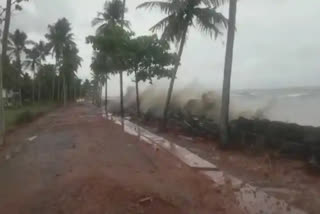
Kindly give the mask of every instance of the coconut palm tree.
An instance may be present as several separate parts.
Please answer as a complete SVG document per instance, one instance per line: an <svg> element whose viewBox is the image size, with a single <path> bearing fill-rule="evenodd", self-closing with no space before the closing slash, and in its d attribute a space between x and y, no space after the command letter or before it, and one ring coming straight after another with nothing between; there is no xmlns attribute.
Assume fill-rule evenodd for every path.
<svg viewBox="0 0 320 214"><path fill-rule="evenodd" d="M38 86L39 88L45 89L44 92L44 98L49 99L51 98L52 101L54 101L55 82L56 76L56 68L54 64L44 64L39 66L38 72L37 76L39 85ZM38 91L38 99L40 100L42 93L41 89ZM51 83L51 90L49 90L49 86Z"/></svg>
<svg viewBox="0 0 320 214"><path fill-rule="evenodd" d="M65 104L67 100L68 88L72 85L71 82L73 82L76 76L76 72L81 65L82 58L78 55L79 51L78 48L74 45L68 45L64 47L63 52L63 56L61 61L60 72L64 78L64 88L63 86L64 92L64 102Z"/></svg>
<svg viewBox="0 0 320 214"><path fill-rule="evenodd" d="M63 57L63 51L65 47L70 46L75 46L75 44L73 40L73 35L71 32L71 25L67 19L66 18L62 18L52 25L48 25L49 32L44 36L47 38L48 42L48 47L49 49L55 57L56 62L56 66L57 72L59 69L60 64L61 66L61 61ZM61 73L62 79L63 88L64 106L66 103L66 95L67 97L66 90L66 82L64 72ZM60 88L59 84L60 82L58 79L58 98L59 100L60 92Z"/></svg>
<svg viewBox="0 0 320 214"><path fill-rule="evenodd" d="M31 41L33 42L31 42L33 46L31 49L26 49L26 59L24 63L24 65L32 70L33 74L32 94L32 99L34 104L35 98L35 82L36 70L39 69L42 64L42 62L46 60L46 56L48 55L48 50L47 46L44 41L39 41L39 43ZM38 101L40 101L41 87L40 88L41 83L40 82L40 78L38 78Z"/></svg>
<svg viewBox="0 0 320 214"><path fill-rule="evenodd" d="M4 27L3 32L1 28L0 32L2 35L2 42L1 40L2 45L2 49L0 65L0 144L1 146L4 142L5 122L4 105L4 101L2 96L3 92L3 67L6 63L7 57L8 41L9 31L11 19L12 7L14 3L15 5L15 9L17 10L21 10L22 8L19 3L21 3L24 0L15 1L10 0L6 0L6 6L5 10L3 10L5 13L5 18L1 20L1 25L3 20L4 22Z"/></svg>
<svg viewBox="0 0 320 214"><path fill-rule="evenodd" d="M33 73L32 84L32 101L34 104L35 100L35 82L36 72L36 68L40 66L40 60L38 56L38 52L37 49L33 48L29 50L27 50L27 52L26 59L24 63L25 66L29 68L30 68Z"/></svg>
<svg viewBox="0 0 320 214"><path fill-rule="evenodd" d="M179 67L188 32L190 27L194 26L201 31L210 35L210 36L214 35L216 37L221 34L222 30L227 26L227 19L215 9L225 2L225 0L190 0L186 1L180 0L169 0L165 1L152 1L143 3L136 8L143 8L150 9L157 8L168 15L149 29L153 32L155 31L162 30L162 39L168 40L179 44L178 55L178 59L175 65L172 75L164 110L163 117L162 129L165 129L167 124L169 107L177 71Z"/></svg>
<svg viewBox="0 0 320 214"><path fill-rule="evenodd" d="M228 126L229 118L229 109L230 95L231 75L232 69L233 51L235 31L236 15L237 4L237 0L230 0L229 11L229 24L227 40L226 53L225 59L224 76L223 84L222 101L221 109L220 124L220 133L222 145L224 145L228 144L229 130Z"/></svg>
<svg viewBox="0 0 320 214"><path fill-rule="evenodd" d="M101 33L106 32L106 29L111 28L115 26L117 26L129 28L130 26L130 22L124 19L124 15L126 11L125 5L126 1L124 0L123 1L119 0L112 0L111 2L107 1L105 3L104 10L102 13L98 13L98 17L95 18L92 23L94 27L95 26L99 24L100 24L98 28L97 29L97 34ZM121 70L119 71L120 83L120 102L121 114L122 118L124 116L123 95L123 71Z"/></svg>
<svg viewBox="0 0 320 214"><path fill-rule="evenodd" d="M123 19L123 15L125 12L125 8L123 2L120 0L112 0L111 2L107 1L105 3L103 12L99 12L96 18L92 21L92 25L95 26L100 25L97 29L97 33L103 31L108 28L116 25L121 26L128 28L130 27L130 25L129 21Z"/></svg>
<svg viewBox="0 0 320 214"><path fill-rule="evenodd" d="M108 80L110 75L114 73L113 64L111 58L107 56L104 52L99 51L94 53L94 57L92 59L91 69L93 70L96 75L100 75L100 80L104 83L105 87L105 101L104 105L106 113L107 113L108 109L107 108L108 84Z"/></svg>
<svg viewBox="0 0 320 214"><path fill-rule="evenodd" d="M120 102L121 108L121 116L123 119L124 115L124 109L123 92L123 73L124 72L120 71L120 94L121 98ZM125 20L126 4L126 0L123 0L122 8L122 12L121 27L123 28L125 24Z"/></svg>
<svg viewBox="0 0 320 214"><path fill-rule="evenodd" d="M92 75L92 79L93 93L92 95L93 101L96 105L100 107L101 105L101 100L102 88L104 76L103 74L99 73L99 71L95 70L93 70Z"/></svg>
<svg viewBox="0 0 320 214"><path fill-rule="evenodd" d="M3 95L2 97L3 91L3 68L6 62L7 58L8 37L9 33L10 22L11 16L11 12L12 0L7 0L6 5L6 11L4 27L2 39L1 44L2 42L2 50L0 66L0 144L1 146L4 142L5 123L4 104Z"/></svg>
<svg viewBox="0 0 320 214"><path fill-rule="evenodd" d="M14 57L15 61L16 71L16 90L20 92L19 101L21 106L22 104L21 89L20 85L22 73L22 64L21 60L22 54L26 52L26 45L30 42L27 38L27 34L17 29L14 33L9 34L8 49L9 55L10 57Z"/></svg>

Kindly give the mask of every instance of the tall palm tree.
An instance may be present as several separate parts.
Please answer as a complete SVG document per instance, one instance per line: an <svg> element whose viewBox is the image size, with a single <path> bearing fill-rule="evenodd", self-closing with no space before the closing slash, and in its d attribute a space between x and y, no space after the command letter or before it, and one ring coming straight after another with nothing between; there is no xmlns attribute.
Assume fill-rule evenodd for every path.
<svg viewBox="0 0 320 214"><path fill-rule="evenodd" d="M64 92L64 102L65 104L67 100L68 88L70 88L71 82L73 82L76 76L76 72L81 65L82 58L78 56L79 51L77 47L73 45L69 45L64 47L63 52L63 57L61 61L60 72L64 78L64 88L63 86Z"/></svg>
<svg viewBox="0 0 320 214"><path fill-rule="evenodd" d="M111 2L107 1L105 3L103 12L99 12L97 17L93 19L92 24L94 26L100 25L97 29L98 33L108 28L116 25L121 26L128 28L130 27L130 24L128 20L123 19L123 15L126 11L125 10L124 3L120 0L112 0Z"/></svg>
<svg viewBox="0 0 320 214"><path fill-rule="evenodd" d="M93 70L95 75L101 75L100 80L104 83L105 87L105 101L104 105L106 113L108 112L107 106L108 86L108 80L110 75L114 73L113 68L113 66L110 58L104 53L100 51L95 53L93 58L92 59L91 69Z"/></svg>
<svg viewBox="0 0 320 214"><path fill-rule="evenodd" d="M36 70L39 69L42 64L43 61L45 61L46 57L48 54L48 50L47 46L44 41L39 41L39 43L34 42L30 42L34 45L33 46L31 49L27 49L26 52L26 59L24 63L24 64L32 70L33 74L32 94L32 99L34 104L35 98L35 82ZM40 101L41 87L40 88L41 83L40 82L40 78L38 78L38 101Z"/></svg>
<svg viewBox="0 0 320 214"><path fill-rule="evenodd" d="M100 25L97 30L97 34L98 34L106 30L106 29L111 28L115 26L119 26L129 28L130 26L130 22L124 19L124 15L126 11L125 4L126 6L126 1L124 0L123 1L119 0L112 0L111 2L107 1L105 3L104 10L102 13L98 13L98 17L95 18L92 23L94 26L100 24ZM121 70L119 71L120 83L120 104L121 114L122 118L124 116L123 95L123 71Z"/></svg>
<svg viewBox="0 0 320 214"><path fill-rule="evenodd" d="M16 30L13 34L9 34L9 41L8 46L9 56L12 57L12 55L15 59L16 71L16 90L19 90L20 94L19 98L20 104L21 105L22 105L21 88L19 83L22 75L22 64L21 60L22 54L26 52L26 46L30 41L27 40L27 34L19 30Z"/></svg>
<svg viewBox="0 0 320 214"><path fill-rule="evenodd" d="M173 70L167 97L163 114L163 118L162 129L165 129L167 124L169 107L177 71L179 67L184 47L189 29L190 26L195 26L201 31L210 35L210 36L214 35L216 37L221 34L221 30L227 26L227 19L220 13L216 11L216 8L223 4L226 0L190 0L186 1L182 0L169 0L165 1L152 1L143 3L136 8L144 8L148 9L157 8L168 15L161 20L150 29L152 32L160 30L163 30L162 39L168 40L179 44L178 55L178 59Z"/></svg>
<svg viewBox="0 0 320 214"><path fill-rule="evenodd" d="M124 115L124 109L123 92L123 73L124 72L120 71L120 94L121 98L120 102L121 108L121 116L123 119ZM126 0L123 0L122 16L121 23L121 27L123 28L125 23L125 19L124 19L126 7Z"/></svg>
<svg viewBox="0 0 320 214"><path fill-rule="evenodd" d="M2 95L3 93L3 70L4 72L3 66L5 66L7 58L8 41L9 31L11 19L12 8L13 4L16 4L15 7L16 10L20 10L23 8L19 5L23 0L13 1L12 3L12 0L6 0L6 7L4 11L5 11L4 25L2 40L2 50L0 64L0 145L2 145L4 141L5 122L4 107L4 103ZM0 33L2 33L0 29ZM24 0L24 1L28 1L26 0Z"/></svg>
<svg viewBox="0 0 320 214"><path fill-rule="evenodd" d="M47 88L47 93L46 95L48 99L50 97L48 91L50 82L51 80L51 98L53 102L55 100L53 99L55 88L56 70L55 70L56 68L54 64L42 64L44 65L40 65L37 76L39 80L38 79L38 83L40 83L38 87L41 88L42 82L43 81L47 82L46 83L45 88ZM40 97L39 93L38 96Z"/></svg>
<svg viewBox="0 0 320 214"><path fill-rule="evenodd" d="M223 84L222 101L221 109L220 126L220 133L222 145L224 145L228 144L229 132L228 124L229 122L229 110L230 96L231 74L232 70L233 52L234 40L235 34L236 14L237 4L237 0L230 0L229 11L229 24L227 40L226 53L225 59L224 76Z"/></svg>
<svg viewBox="0 0 320 214"><path fill-rule="evenodd" d="M5 124L4 104L3 97L2 98L3 80L3 66L5 65L7 58L8 37L9 33L10 22L11 16L11 12L12 0L7 0L6 4L6 8L5 21L2 39L2 50L0 66L0 144L1 146L4 142Z"/></svg>
<svg viewBox="0 0 320 214"><path fill-rule="evenodd" d="M93 80L92 79L93 91L93 99L94 103L100 107L101 105L101 97L103 81L103 75L96 70L94 70L92 74Z"/></svg>
<svg viewBox="0 0 320 214"><path fill-rule="evenodd" d="M48 47L49 49L55 57L56 63L56 67L57 71L58 71L61 64L61 61L63 57L63 51L65 47L70 46L75 46L75 44L73 40L73 35L71 32L71 26L69 22L66 18L62 18L52 25L48 25L49 32L44 36L47 38L48 42ZM64 72L61 73L62 79L63 88L64 106L66 103L66 95L67 97L66 90L66 82ZM58 92L60 88L58 84ZM59 92L58 93L58 97L60 96ZM58 82L59 83L59 79Z"/></svg>

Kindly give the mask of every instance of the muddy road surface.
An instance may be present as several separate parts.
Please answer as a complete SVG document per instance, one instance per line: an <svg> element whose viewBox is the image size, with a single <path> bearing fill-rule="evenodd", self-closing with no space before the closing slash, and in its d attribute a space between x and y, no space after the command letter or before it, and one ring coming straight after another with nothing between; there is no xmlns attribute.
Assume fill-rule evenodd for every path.
<svg viewBox="0 0 320 214"><path fill-rule="evenodd" d="M241 213L235 202L232 192L219 189L215 184L206 177L185 165L168 153L141 142L138 138L124 133L120 126L102 117L100 110L88 104L75 104L67 107L58 109L35 121L8 134L5 145L0 149L0 213L17 214L124 214L146 213L159 214L184 214Z"/></svg>

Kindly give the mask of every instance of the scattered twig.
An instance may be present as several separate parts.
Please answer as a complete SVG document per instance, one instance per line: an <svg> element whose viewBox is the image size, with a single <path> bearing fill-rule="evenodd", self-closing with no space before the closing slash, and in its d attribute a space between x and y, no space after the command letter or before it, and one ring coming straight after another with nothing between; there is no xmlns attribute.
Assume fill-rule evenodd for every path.
<svg viewBox="0 0 320 214"><path fill-rule="evenodd" d="M148 202L152 202L153 201L153 197L149 196L147 197L145 197L139 200L139 204L144 204Z"/></svg>

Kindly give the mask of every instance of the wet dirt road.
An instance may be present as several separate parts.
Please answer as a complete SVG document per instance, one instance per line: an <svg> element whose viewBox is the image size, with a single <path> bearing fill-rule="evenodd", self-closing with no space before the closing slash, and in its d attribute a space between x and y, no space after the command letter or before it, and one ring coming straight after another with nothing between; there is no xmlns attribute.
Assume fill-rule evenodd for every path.
<svg viewBox="0 0 320 214"><path fill-rule="evenodd" d="M0 150L0 213L43 214L56 214L88 213L92 214L159 213L191 213L241 213L237 206L232 193L228 191L219 189L206 177L185 165L169 154L144 143L140 142L138 138L124 133L121 127L108 120L102 118L100 111L96 108L88 104L79 104L56 110L32 123L13 132L7 136L7 145Z"/></svg>

